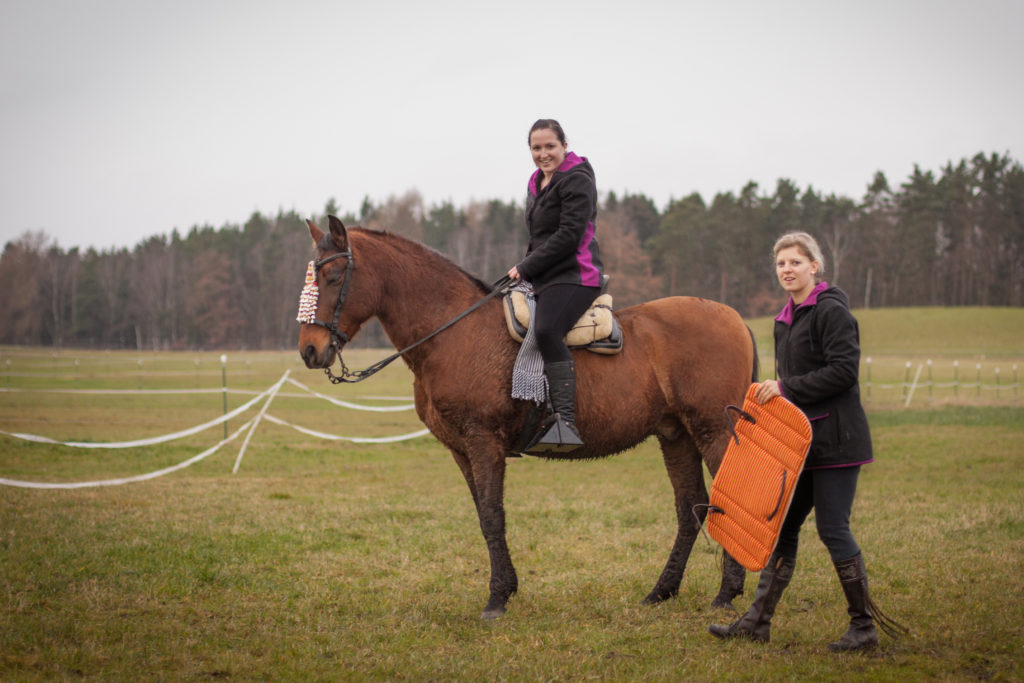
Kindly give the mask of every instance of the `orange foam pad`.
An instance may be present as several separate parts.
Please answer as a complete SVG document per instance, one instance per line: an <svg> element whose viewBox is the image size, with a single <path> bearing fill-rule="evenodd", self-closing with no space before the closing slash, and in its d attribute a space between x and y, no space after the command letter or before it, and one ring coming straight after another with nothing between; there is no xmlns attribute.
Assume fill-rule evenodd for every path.
<svg viewBox="0 0 1024 683"><path fill-rule="evenodd" d="M794 405L782 397L774 398L760 406L754 398L758 384L752 384L746 395L742 409L755 419L754 425L734 413L737 439L731 439L722 463L713 481L708 518L708 534L749 571L758 571L764 568L775 547L811 442L811 427L805 415Z"/></svg>

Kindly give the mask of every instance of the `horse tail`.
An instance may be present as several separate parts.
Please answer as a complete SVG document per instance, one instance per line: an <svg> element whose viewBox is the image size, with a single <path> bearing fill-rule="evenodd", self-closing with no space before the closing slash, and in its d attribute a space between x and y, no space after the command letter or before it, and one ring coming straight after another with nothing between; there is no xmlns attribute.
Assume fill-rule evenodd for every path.
<svg viewBox="0 0 1024 683"><path fill-rule="evenodd" d="M753 355L752 372L751 379L752 383L759 383L759 359L756 341L753 331L747 326L748 333L750 337L752 345Z"/></svg>

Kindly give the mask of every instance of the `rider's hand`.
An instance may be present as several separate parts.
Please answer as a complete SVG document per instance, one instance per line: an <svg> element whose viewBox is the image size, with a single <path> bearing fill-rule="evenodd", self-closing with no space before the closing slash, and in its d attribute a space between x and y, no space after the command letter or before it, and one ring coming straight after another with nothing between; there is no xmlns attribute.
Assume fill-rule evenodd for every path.
<svg viewBox="0 0 1024 683"><path fill-rule="evenodd" d="M514 280L520 280L521 278L518 270L516 266L514 266L508 271L507 275Z"/></svg>

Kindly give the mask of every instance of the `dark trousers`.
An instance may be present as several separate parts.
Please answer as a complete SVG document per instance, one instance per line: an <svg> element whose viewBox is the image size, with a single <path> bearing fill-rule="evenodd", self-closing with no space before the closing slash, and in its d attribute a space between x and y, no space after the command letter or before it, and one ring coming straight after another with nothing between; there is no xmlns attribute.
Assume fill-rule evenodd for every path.
<svg viewBox="0 0 1024 683"><path fill-rule="evenodd" d="M554 284L546 287L536 294L536 306L534 314L534 330L538 347L545 364L572 360L571 354L563 340L565 336L598 296L600 288L569 284Z"/></svg>
<svg viewBox="0 0 1024 683"><path fill-rule="evenodd" d="M850 530L849 521L856 489L860 466L827 469L805 470L798 481L788 513L781 529L776 553L790 559L795 559L797 554L799 531L810 512L814 510L818 535L828 550L833 562L840 562L856 556L861 551Z"/></svg>

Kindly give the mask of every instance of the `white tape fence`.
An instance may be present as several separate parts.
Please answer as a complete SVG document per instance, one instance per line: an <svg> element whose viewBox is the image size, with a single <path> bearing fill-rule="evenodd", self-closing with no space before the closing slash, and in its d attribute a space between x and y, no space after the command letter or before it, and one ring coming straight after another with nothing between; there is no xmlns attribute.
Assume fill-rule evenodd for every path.
<svg viewBox="0 0 1024 683"><path fill-rule="evenodd" d="M393 412L413 409L412 403L395 406L371 406L342 401L319 393L289 377L290 369L274 384L237 408L217 418L192 427L167 434L130 441L104 442L60 441L45 436L0 430L0 434L12 438L33 442L51 444L74 448L101 449L116 449L151 446L183 438L222 424L244 413L263 401L258 413L231 434L210 448L175 465L155 471L129 477L91 481L67 482L40 482L19 480L0 477L0 485L40 489L69 489L118 485L145 481L183 469L206 458L247 430L231 473L237 473L250 440L263 419L282 426L286 426L306 435L327 440L357 443L393 443L426 436L430 433L426 428L406 434L385 437L347 436L331 434L299 426L269 414L268 409L276 396L285 396L303 398L318 398L347 409L378 412ZM210 393L209 390L70 390L64 389L59 392L139 394L152 393ZM279 391L286 382L303 390L301 394L286 394Z"/></svg>
<svg viewBox="0 0 1024 683"><path fill-rule="evenodd" d="M961 365L958 359L943 364L935 363L930 359L915 362L905 361L903 381L899 382L888 382L880 383L872 381L873 362L871 357L866 357L864 371L861 376L862 394L869 403L873 399L873 391L885 390L890 400L899 392L899 400L907 408L916 395L919 401L924 400L929 402L938 397L955 402L964 402L989 400L1018 402L1021 385L1018 378L1018 365L1014 362L1004 369L999 366L984 368L981 362L971 362ZM946 382L934 379L936 374L947 377Z"/></svg>

